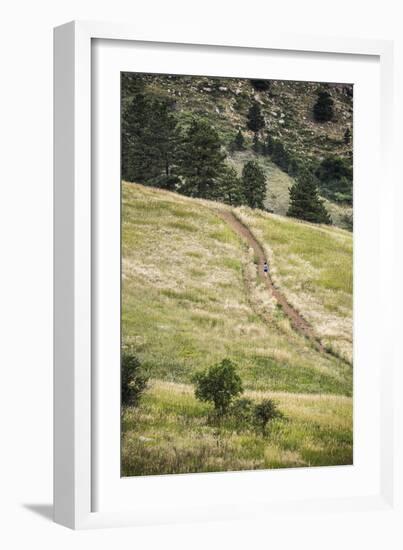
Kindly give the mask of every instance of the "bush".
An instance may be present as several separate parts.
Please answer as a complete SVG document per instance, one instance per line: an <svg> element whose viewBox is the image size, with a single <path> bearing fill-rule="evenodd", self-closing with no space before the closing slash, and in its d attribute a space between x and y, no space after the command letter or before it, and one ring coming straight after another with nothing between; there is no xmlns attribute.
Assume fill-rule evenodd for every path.
<svg viewBox="0 0 403 550"><path fill-rule="evenodd" d="M265 399L254 407L254 419L257 426L259 426L263 433L265 435L268 423L275 419L284 417L283 415L277 406L274 400L270 399Z"/></svg>
<svg viewBox="0 0 403 550"><path fill-rule="evenodd" d="M234 397L235 397L243 392L242 381L237 373L234 363L229 359L224 359L219 363L212 366L205 372L196 373L193 379L195 386L195 397L201 401L213 403L216 413L220 416L226 414Z"/></svg>
<svg viewBox="0 0 403 550"><path fill-rule="evenodd" d="M230 411L231 415L237 423L242 424L251 424L253 420L254 403L251 399L247 398L241 398L234 401L231 406Z"/></svg>
<svg viewBox="0 0 403 550"><path fill-rule="evenodd" d="M147 386L149 377L142 371L139 359L134 355L126 353L123 353L122 357L121 374L121 397L122 405L135 407L138 405L139 401Z"/></svg>

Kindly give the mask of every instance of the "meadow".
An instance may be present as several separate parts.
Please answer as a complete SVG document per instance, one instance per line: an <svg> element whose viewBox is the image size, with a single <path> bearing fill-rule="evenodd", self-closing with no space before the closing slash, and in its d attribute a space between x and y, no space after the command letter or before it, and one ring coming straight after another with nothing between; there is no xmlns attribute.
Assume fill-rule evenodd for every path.
<svg viewBox="0 0 403 550"><path fill-rule="evenodd" d="M137 356L152 380L138 407L125 409L122 418L122 475L135 475L342 464L352 464L351 294L352 235L340 229L309 224L245 208L231 209L247 225L267 252L274 280L294 306L312 325L332 353L322 353L306 338L291 328L289 320L259 279L252 251L218 214L229 206L134 184L122 183L122 349ZM248 397L256 401L265 396L274 397L285 417L274 421L266 437L247 426L238 426L229 417L219 422L211 420L210 405L195 400L191 383L194 373L228 357L236 364Z"/></svg>

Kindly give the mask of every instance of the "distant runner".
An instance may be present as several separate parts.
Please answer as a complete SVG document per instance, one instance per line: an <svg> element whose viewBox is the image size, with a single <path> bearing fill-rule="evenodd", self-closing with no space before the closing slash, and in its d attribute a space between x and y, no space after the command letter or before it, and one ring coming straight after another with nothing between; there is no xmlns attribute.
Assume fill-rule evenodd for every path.
<svg viewBox="0 0 403 550"><path fill-rule="evenodd" d="M269 271L269 267L267 261L265 261L263 266L263 270L266 277Z"/></svg>

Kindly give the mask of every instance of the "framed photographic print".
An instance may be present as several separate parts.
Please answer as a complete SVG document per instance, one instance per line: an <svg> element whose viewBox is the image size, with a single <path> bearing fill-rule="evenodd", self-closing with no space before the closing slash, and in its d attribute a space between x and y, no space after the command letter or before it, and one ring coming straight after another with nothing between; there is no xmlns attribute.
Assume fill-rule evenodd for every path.
<svg viewBox="0 0 403 550"><path fill-rule="evenodd" d="M251 37L223 42L207 35L201 44L187 37L150 37L123 25L73 22L55 29L55 520L74 528L259 516L283 509L299 511L309 503L313 510L380 510L393 506L393 369L393 321L386 308L393 285L391 269L393 230L387 218L394 205L390 162L392 107L392 45L388 42L304 37L268 36L260 43Z"/></svg>

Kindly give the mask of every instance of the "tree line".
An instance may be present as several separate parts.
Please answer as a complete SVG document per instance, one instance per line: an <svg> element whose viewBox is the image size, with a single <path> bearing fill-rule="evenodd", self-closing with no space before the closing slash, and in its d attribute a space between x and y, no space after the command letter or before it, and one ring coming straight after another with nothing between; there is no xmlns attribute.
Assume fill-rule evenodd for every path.
<svg viewBox="0 0 403 550"><path fill-rule="evenodd" d="M175 100L154 94L146 89L144 80L130 73L122 73L122 84L121 173L123 179L174 191L188 196L220 201L233 206L246 205L250 207L263 209L266 195L266 175L256 160L245 162L241 175L227 163L227 155L217 131L205 118L194 116L187 125L179 125L177 121ZM351 176L343 159L327 159L314 170L304 165L287 151L283 144L268 133L262 139L262 132L265 128L265 120L259 104L253 100L247 113L246 128L254 133L253 148L256 154L270 156L272 161L295 178L296 182L290 190L290 203L288 215L319 223L332 223L319 194L319 186L323 195L333 200L351 200ZM246 148L243 132L239 127L230 146L231 150L242 150ZM258 90L268 89L266 82L257 80L251 83ZM318 109L324 119L323 111L329 108L329 97L325 100L325 107ZM318 97L318 102L323 101L323 95Z"/></svg>
<svg viewBox="0 0 403 550"><path fill-rule="evenodd" d="M217 131L207 120L195 116L186 128L180 128L176 120L174 103L163 97L153 96L147 93L143 82L129 74L123 74L122 95L122 147L121 170L123 179L175 191L188 196L220 201L235 206L245 204L253 208L264 208L264 201L266 193L266 182L264 172L256 161L245 162L241 177L226 161L227 156Z"/></svg>

